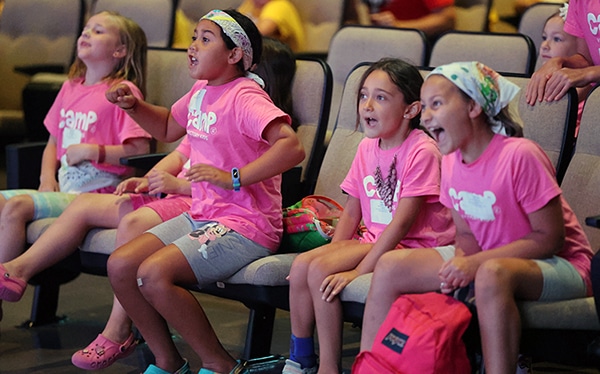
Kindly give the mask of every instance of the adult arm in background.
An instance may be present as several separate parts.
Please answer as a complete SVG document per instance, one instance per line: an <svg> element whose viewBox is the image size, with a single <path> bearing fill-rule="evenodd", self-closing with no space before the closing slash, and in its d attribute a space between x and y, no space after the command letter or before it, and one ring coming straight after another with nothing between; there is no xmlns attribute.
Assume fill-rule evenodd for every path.
<svg viewBox="0 0 600 374"><path fill-rule="evenodd" d="M526 88L526 100L529 105L535 105L536 102L560 100L567 92L572 87L583 87L592 83L600 81L600 66L594 66L589 56L589 52L585 53L579 53L566 58L560 57L556 57L549 60L539 69L533 74Z"/></svg>
<svg viewBox="0 0 600 374"><path fill-rule="evenodd" d="M388 26L400 28L412 28L421 30L428 36L433 36L449 30L453 29L455 25L456 15L455 6L448 6L435 9L428 15L417 19L409 20L398 20L391 11L387 11L371 14L371 21L375 24L383 26Z"/></svg>

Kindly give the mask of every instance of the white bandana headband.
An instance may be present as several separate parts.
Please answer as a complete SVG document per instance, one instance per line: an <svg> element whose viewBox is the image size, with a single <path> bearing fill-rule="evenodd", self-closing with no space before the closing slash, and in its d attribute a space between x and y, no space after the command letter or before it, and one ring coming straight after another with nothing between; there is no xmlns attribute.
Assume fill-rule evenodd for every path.
<svg viewBox="0 0 600 374"><path fill-rule="evenodd" d="M502 109L508 105L518 92L520 88L487 66L479 62L474 61L472 62L457 62L437 67L428 75L442 75L448 79L482 107L483 110L494 124L494 131L498 133L503 126L500 122L493 119Z"/></svg>
<svg viewBox="0 0 600 374"><path fill-rule="evenodd" d="M235 19L225 12L221 10L212 10L200 19L206 19L212 21L222 28L223 31L233 42L237 47L241 48L243 55L243 62L244 68L247 72L252 65L253 57L253 52L250 40L243 28L239 25Z"/></svg>
<svg viewBox="0 0 600 374"><path fill-rule="evenodd" d="M566 21L568 10L569 3L564 3L562 7L559 10L559 14L563 21Z"/></svg>

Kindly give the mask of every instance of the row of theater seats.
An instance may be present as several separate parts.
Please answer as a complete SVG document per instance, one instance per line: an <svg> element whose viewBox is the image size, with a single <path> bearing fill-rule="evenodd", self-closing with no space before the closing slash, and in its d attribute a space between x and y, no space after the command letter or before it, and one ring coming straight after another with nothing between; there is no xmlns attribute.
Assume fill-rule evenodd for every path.
<svg viewBox="0 0 600 374"><path fill-rule="evenodd" d="M75 42L88 15L104 10L114 10L137 21L146 33L149 46L166 48L171 46L173 41L176 9L181 9L189 19L195 19L215 8L236 8L243 0L142 0L132 1L110 0L5 0L0 23L0 75L4 83L0 86L0 133L3 137L40 139L43 134L37 135L38 127L29 128L23 113L21 92L30 80L30 76L38 72L65 72L74 58ZM325 53L331 37L341 26L345 0L312 1L300 0L291 0L296 4L305 27L307 38L307 44L312 52Z"/></svg>
<svg viewBox="0 0 600 374"><path fill-rule="evenodd" d="M292 88L294 108L300 123L298 133L305 147L308 158L299 166L299 181L294 179L292 184L303 186L300 191L287 191L295 194L292 201L299 195L314 193L326 195L343 202L344 198L339 188L363 134L355 129L356 98L357 84L365 66L352 67L341 85L339 102L335 105L332 100L335 84L332 73L333 67L322 59L298 59L298 70ZM590 95L585 106L577 148L573 151L577 101L574 89L559 102L537 104L534 108L526 105L522 93L515 98L513 103L523 121L526 136L540 143L556 166L565 195L584 226L586 217L600 213L600 200L596 198L597 185L600 180L600 137L595 122L600 114L600 89L595 89ZM269 353L276 308L288 309L288 286L285 278L295 255L285 248L281 248L281 253L253 262L228 279L203 288L194 290L242 302L250 311L244 358L264 356ZM520 309L523 316L524 352L554 362L559 359L585 363L585 346L600 329L593 298L585 298L571 301L542 303L536 302L523 303ZM67 261L33 279L31 283L36 286L36 297L32 310L32 324L42 324L54 320L60 284L77 276L80 271L93 274L105 274L106 259L114 248L115 230L95 229L88 234L79 252ZM186 52L179 50L152 49L149 53L148 101L168 106L190 88L193 82L187 75ZM364 275L351 283L343 293L345 320L360 325L370 278ZM23 165L18 159L36 154L29 145L11 148L9 165ZM28 240L31 244L52 220L39 220L28 226ZM600 230L585 227L586 232L594 249L600 248ZM525 87L529 79L526 75L508 77L521 87ZM36 178L39 173L34 170L35 160L28 159L29 168L15 170L19 172L28 171ZM569 338L569 346L554 344ZM336 118L335 126L329 127L330 118ZM380 58L372 54L366 62ZM44 144L36 144L39 153ZM428 68L422 68L423 75L427 73Z"/></svg>
<svg viewBox="0 0 600 374"><path fill-rule="evenodd" d="M197 19L211 9L237 7L243 0L146 0L130 1L108 0L5 0L0 25L0 74L3 78L3 83L0 87L0 133L3 137L41 139L45 135L43 131L38 135L39 127L30 124L24 116L21 92L34 73L41 71L64 72L73 60L75 41L87 15L106 9L115 10L136 20L147 33L149 45L155 47L170 47L173 41L176 9L181 9L189 19ZM306 52L325 55L329 52L331 39L343 24L347 8L356 0L292 0L296 5L304 22L308 48ZM487 22L492 0L457 0L457 29L481 32L487 29ZM534 27L524 27L524 33L532 38L537 46L542 30L537 26L541 17L531 22L526 22ZM337 74L334 68L334 79L338 81L344 78L347 71ZM36 48L30 48L31 43L35 43ZM416 61L420 66L425 63Z"/></svg>
<svg viewBox="0 0 600 374"><path fill-rule="evenodd" d="M536 51L532 39L526 35L517 33L507 34L461 31L447 32L430 45L423 32L413 29L387 28L364 26L344 26L333 35L325 59L332 69L333 79L333 89L332 102L334 107L338 106L344 81L352 68L358 63L364 61L374 61L382 57L397 57L409 61L418 66L428 66L433 67L450 62L467 59L480 61L500 72L528 76L533 72L536 59ZM47 95L41 98L34 95L37 89L43 87L43 81L47 76L34 76L29 85L25 87L23 104L27 125L33 133L42 134L36 139L43 140L46 136L42 122L45 115L44 111L52 102ZM336 115L332 114L329 119L328 131L333 129ZM53 81L54 85L51 89L58 90L60 82ZM40 105L43 101L45 105Z"/></svg>

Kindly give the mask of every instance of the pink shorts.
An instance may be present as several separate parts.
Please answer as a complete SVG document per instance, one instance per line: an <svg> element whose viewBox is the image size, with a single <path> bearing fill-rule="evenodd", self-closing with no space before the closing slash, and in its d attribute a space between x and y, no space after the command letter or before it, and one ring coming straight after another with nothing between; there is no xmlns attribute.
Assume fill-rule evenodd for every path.
<svg viewBox="0 0 600 374"><path fill-rule="evenodd" d="M147 207L155 211L161 219L164 222L181 214L190 210L192 201L191 196L173 195L169 195L162 199L157 197L146 194L131 194L130 196L133 209L136 210L142 207Z"/></svg>

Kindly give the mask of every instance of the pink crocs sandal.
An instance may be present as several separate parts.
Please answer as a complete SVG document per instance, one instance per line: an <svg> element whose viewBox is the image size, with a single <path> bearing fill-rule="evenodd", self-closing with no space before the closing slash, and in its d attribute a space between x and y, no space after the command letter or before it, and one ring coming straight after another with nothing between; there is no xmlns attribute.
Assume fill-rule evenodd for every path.
<svg viewBox="0 0 600 374"><path fill-rule="evenodd" d="M15 277L11 277L4 266L0 263L0 299L9 302L16 302L20 300L24 293L27 286L27 283L23 280Z"/></svg>
<svg viewBox="0 0 600 374"><path fill-rule="evenodd" d="M72 363L77 367L87 370L96 370L103 369L109 366L117 360L128 356L134 351L138 342L132 333L123 344L116 343L108 339L101 334L85 348L74 353L72 357Z"/></svg>

